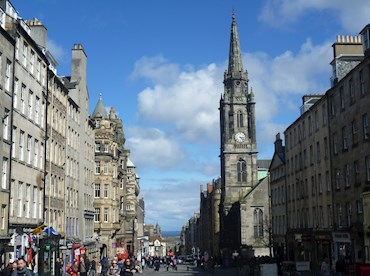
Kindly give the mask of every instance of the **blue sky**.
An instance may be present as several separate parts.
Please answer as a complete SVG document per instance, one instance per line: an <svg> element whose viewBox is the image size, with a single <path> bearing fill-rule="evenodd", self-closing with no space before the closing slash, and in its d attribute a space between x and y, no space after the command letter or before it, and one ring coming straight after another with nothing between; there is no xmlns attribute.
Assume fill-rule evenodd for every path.
<svg viewBox="0 0 370 276"><path fill-rule="evenodd" d="M13 0L13 4L24 19L39 18L48 29L48 47L59 61L58 75L70 75L71 50L74 43L82 43L88 56L88 85L90 97L90 112L92 112L101 92L106 106L114 106L123 121L127 148L131 149L131 156L140 177L141 192L146 204L146 223L159 223L164 230L179 230L195 212L199 210L200 186L219 176L219 125L218 102L223 89L223 73L227 67L232 10L235 10L244 64L249 73L250 83L256 96L258 150L260 159L271 159L276 132L281 132L298 117L302 94L323 93L329 88L331 71L332 45L337 35L356 35L369 22L370 2L366 0L264 0L256 1L234 0L147 0L123 1L61 0Z"/></svg>

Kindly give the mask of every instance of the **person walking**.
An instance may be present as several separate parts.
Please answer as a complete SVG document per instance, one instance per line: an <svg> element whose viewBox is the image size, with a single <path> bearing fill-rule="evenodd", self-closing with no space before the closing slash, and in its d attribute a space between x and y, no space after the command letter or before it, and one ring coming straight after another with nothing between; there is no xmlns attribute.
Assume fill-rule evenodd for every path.
<svg viewBox="0 0 370 276"><path fill-rule="evenodd" d="M81 276L87 276L88 268L84 257L81 257L79 265L79 271Z"/></svg>
<svg viewBox="0 0 370 276"><path fill-rule="evenodd" d="M322 275L328 276L331 275L330 268L329 260L328 257L324 257L324 259L321 265L321 271Z"/></svg>
<svg viewBox="0 0 370 276"><path fill-rule="evenodd" d="M97 261L96 257L94 257L90 264L90 270L89 268L90 276L96 276L97 266Z"/></svg>

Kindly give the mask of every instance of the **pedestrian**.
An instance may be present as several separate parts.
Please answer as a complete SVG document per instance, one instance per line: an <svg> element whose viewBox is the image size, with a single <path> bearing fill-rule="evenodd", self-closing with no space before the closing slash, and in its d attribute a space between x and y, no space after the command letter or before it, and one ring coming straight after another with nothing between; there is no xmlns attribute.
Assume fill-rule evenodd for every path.
<svg viewBox="0 0 370 276"><path fill-rule="evenodd" d="M344 258L341 256L340 256L336 263L336 272L338 276L344 276L344 274L346 271L346 264Z"/></svg>
<svg viewBox="0 0 370 276"><path fill-rule="evenodd" d="M132 263L131 264L131 260L129 258L125 260L124 269L124 275L127 276L132 276L134 271L135 272L136 272Z"/></svg>
<svg viewBox="0 0 370 276"><path fill-rule="evenodd" d="M84 257L81 257L80 260L79 267L78 265L79 271L81 276L87 276L88 268Z"/></svg>
<svg viewBox="0 0 370 276"><path fill-rule="evenodd" d="M113 260L112 262L112 266L110 267L108 271L108 275L113 276L120 276L121 269L119 267L117 263L117 260Z"/></svg>
<svg viewBox="0 0 370 276"><path fill-rule="evenodd" d="M59 258L57 258L55 264L55 275L57 276L61 276L61 270L63 266L62 260Z"/></svg>
<svg viewBox="0 0 370 276"><path fill-rule="evenodd" d="M28 276L32 276L35 274L32 271L27 268L27 264L25 260L23 258L19 258L17 262L17 270L12 272L11 276L20 275Z"/></svg>
<svg viewBox="0 0 370 276"><path fill-rule="evenodd" d="M329 261L328 257L325 256L323 261L321 265L321 271L322 275L328 276L326 275L331 275Z"/></svg>
<svg viewBox="0 0 370 276"><path fill-rule="evenodd" d="M94 257L90 263L89 268L89 275L91 276L95 276L97 271L97 264L96 257Z"/></svg>
<svg viewBox="0 0 370 276"><path fill-rule="evenodd" d="M3 270L1 272L1 276L11 276L11 275L13 271L17 271L17 261L12 261L14 262L10 262L7 267Z"/></svg>

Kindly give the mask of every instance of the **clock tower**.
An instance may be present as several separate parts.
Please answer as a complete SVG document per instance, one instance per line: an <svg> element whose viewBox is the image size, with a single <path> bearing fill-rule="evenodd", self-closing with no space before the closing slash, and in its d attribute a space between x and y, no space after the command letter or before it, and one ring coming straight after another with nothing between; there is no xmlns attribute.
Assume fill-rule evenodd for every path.
<svg viewBox="0 0 370 276"><path fill-rule="evenodd" d="M255 106L254 95L248 84L248 72L243 70L241 55L240 45L235 15L233 14L232 19L228 68L224 75L224 92L220 100L220 127L221 143L220 147L221 171L221 185L222 189L220 211L226 216L234 203L238 202L246 196L258 182L256 131L255 122Z"/></svg>

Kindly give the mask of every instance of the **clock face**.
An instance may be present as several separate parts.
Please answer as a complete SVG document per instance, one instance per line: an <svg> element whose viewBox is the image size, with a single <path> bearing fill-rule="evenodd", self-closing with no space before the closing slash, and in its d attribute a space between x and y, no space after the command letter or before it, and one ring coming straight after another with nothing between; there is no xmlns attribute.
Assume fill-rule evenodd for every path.
<svg viewBox="0 0 370 276"><path fill-rule="evenodd" d="M243 132L239 132L237 133L236 133L234 137L236 142L241 143L243 143L245 141L245 137L246 138L244 133Z"/></svg>

